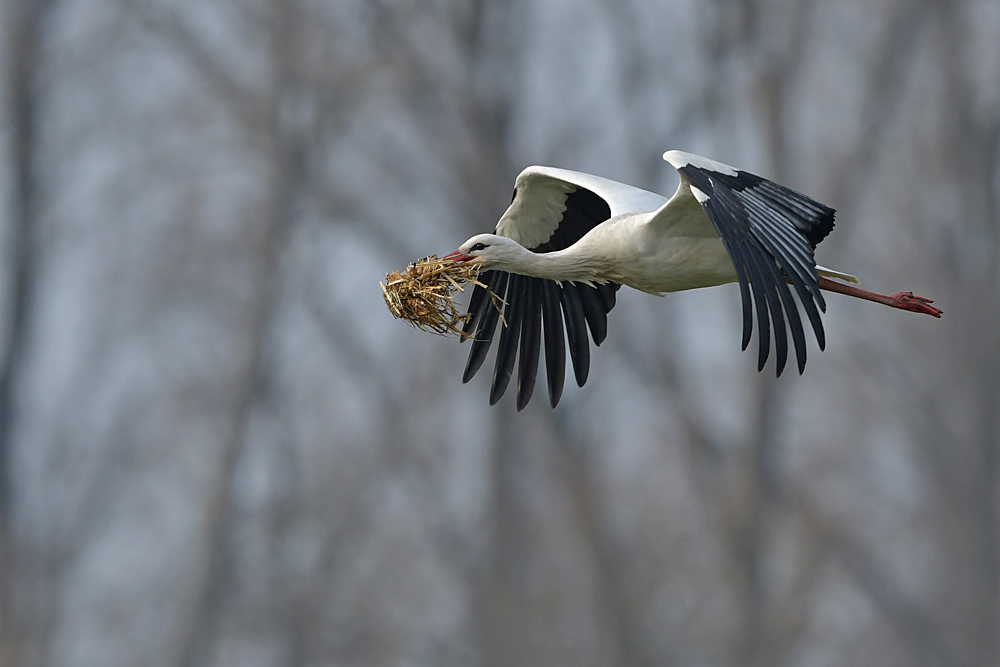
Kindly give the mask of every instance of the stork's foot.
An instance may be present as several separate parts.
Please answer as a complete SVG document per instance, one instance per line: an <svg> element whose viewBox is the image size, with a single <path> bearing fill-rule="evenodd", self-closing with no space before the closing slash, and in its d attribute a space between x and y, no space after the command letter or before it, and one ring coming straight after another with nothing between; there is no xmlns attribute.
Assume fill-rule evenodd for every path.
<svg viewBox="0 0 1000 667"><path fill-rule="evenodd" d="M914 312L927 314L939 318L942 316L943 310L930 305L933 301L924 297L917 296L910 292L892 294L889 298L893 301L892 306L897 308Z"/></svg>

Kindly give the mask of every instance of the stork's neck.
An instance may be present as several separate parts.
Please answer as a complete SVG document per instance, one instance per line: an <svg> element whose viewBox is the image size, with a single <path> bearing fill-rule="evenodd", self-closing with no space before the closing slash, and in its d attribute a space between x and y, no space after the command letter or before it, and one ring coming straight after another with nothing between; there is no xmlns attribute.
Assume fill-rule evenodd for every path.
<svg viewBox="0 0 1000 667"><path fill-rule="evenodd" d="M536 253L521 247L513 255L498 263L494 268L535 277L560 281L593 282L606 280L601 276L603 264L593 253L589 253L578 243L568 249L546 253Z"/></svg>

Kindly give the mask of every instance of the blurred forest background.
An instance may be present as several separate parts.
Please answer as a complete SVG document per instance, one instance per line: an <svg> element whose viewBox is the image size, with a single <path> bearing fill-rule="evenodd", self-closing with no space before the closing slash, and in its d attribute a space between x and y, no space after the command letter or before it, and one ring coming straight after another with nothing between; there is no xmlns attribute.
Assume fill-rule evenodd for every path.
<svg viewBox="0 0 1000 667"><path fill-rule="evenodd" d="M57 0L7 0L1 7L0 295L0 664L14 666L214 665L465 666L621 665L1000 666L1000 3L995 0ZM700 153L786 183L838 208L837 229L817 250L820 263L857 274L867 289L923 293L946 311L942 321L830 295L825 353L813 348L805 375L756 373L756 354L740 352L740 304L735 285L656 298L623 290L584 390L569 384L558 410L549 409L542 389L520 414L511 395L490 409L487 372L460 384L467 348L391 320L376 284L385 272L491 229L508 202L515 174L531 163L585 170L670 195L678 177L659 157L670 147Z"/></svg>

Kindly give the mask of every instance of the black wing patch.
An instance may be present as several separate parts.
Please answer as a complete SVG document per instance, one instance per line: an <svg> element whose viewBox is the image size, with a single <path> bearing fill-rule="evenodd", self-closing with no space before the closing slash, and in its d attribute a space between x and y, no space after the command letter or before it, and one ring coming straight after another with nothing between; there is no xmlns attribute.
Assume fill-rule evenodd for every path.
<svg viewBox="0 0 1000 667"><path fill-rule="evenodd" d="M515 362L518 358L517 409L521 410L527 405L533 393L544 334L546 375L550 405L555 408L562 396L566 364L565 342L567 338L576 381L581 388L587 380L590 364L589 339L599 346L607 336L607 314L614 307L619 283L592 286L576 283L563 283L499 271L487 271L479 279L497 296L505 301L503 317L508 326L501 328L489 403L496 404L504 394L512 378ZM604 199L587 189L579 188L567 195L565 211L558 227L549 240L529 250L541 253L564 249L572 245L594 227L610 218L610 207ZM474 338L462 382L468 382L482 366L494 338L500 314L483 288L477 286L473 291L469 307L470 318L463 329Z"/></svg>
<svg viewBox="0 0 1000 667"><path fill-rule="evenodd" d="M799 371L803 372L806 361L805 336L798 309L788 284L792 285L809 319L821 350L825 348L825 336L819 310L825 311L826 305L818 286L818 275L815 268L814 249L830 232L834 225L835 210L799 193L750 173L739 171L733 175L685 164L679 171L691 187L703 193L698 198L722 240L734 264L741 291L743 307L743 350L748 346L751 337L754 308L757 314L759 347L759 370L763 369L768 356L772 327L774 335L777 375L781 374L786 362L788 349L785 320L790 328Z"/></svg>

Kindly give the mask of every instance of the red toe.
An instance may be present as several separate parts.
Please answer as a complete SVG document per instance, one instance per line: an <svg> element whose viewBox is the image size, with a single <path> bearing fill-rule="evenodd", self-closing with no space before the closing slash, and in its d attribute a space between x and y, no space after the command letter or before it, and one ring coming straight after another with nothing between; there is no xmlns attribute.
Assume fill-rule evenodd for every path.
<svg viewBox="0 0 1000 667"><path fill-rule="evenodd" d="M894 307L914 312L927 314L939 318L942 316L943 310L930 305L933 301L924 297L916 296L911 292L895 293L890 297L894 302Z"/></svg>

